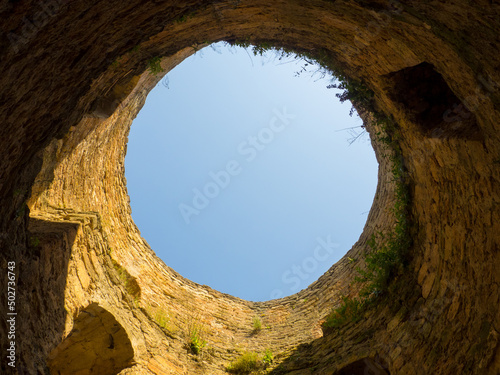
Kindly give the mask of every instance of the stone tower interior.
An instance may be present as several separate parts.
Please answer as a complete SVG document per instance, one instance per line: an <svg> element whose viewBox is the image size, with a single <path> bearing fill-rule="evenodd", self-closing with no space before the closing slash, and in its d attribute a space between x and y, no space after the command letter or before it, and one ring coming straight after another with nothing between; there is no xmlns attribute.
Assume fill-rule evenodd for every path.
<svg viewBox="0 0 500 375"><path fill-rule="evenodd" d="M500 3L496 0L399 1L393 0L274 0L147 1L129 0L1 0L0 97L0 227L2 277L1 372L7 374L224 374L241 353L273 351L273 362L253 373L289 374L500 374L500 134L500 54ZM202 47L218 41L274 46L310 55L370 91L369 104L355 94L350 98L362 115L379 162L378 188L364 231L352 249L306 290L285 298L263 302L244 301L183 278L154 255L132 220L124 173L124 160L130 126L150 91L167 72ZM369 244L374 233L391 233L398 225L398 187L394 180L395 166L403 171L408 197L405 230L409 237L402 269L390 275L386 289L356 319L328 330L322 325L333 308L341 306L344 296L357 297L361 285L353 282L372 248ZM15 280L15 368L6 358L13 326L7 323L9 300L7 271L14 263ZM200 327L207 345L197 355L187 344L194 325ZM389 157L381 117L391 122L390 144L398 149L397 158ZM258 315L266 329L252 334L252 319ZM162 73L152 74L151 61L160 61Z"/></svg>

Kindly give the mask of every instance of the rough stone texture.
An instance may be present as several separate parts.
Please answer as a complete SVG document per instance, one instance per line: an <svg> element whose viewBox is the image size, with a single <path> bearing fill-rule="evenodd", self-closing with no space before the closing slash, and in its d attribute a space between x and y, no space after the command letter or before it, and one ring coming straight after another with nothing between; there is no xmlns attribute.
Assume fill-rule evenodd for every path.
<svg viewBox="0 0 500 375"><path fill-rule="evenodd" d="M90 374L111 375L119 373L124 368L130 366L134 353L126 332L120 324L116 321L111 313L93 303L84 309L74 321L73 329L65 339L49 356L49 367L53 373L78 374Z"/></svg>
<svg viewBox="0 0 500 375"><path fill-rule="evenodd" d="M13 260L17 266L17 373L142 374L223 374L225 366L243 350L273 350L275 362L291 374L389 373L394 374L500 374L499 246L500 112L500 6L497 1L284 1L184 1L142 2L135 0L107 1L5 1L0 1L1 24L0 131L0 237L2 270ZM351 284L358 262L349 263L348 257L360 260L372 232L392 228L393 187L384 148L373 141L380 165L378 191L363 234L350 252L309 288L287 298L260 303L240 300L184 279L155 256L131 220L123 168L129 127L152 87L162 77L147 73L147 60L161 55L166 72L200 47L213 41L237 39L254 42L265 41L300 51L329 51L350 76L360 79L375 92L378 111L393 116L401 130L400 143L412 190L413 244L408 272L395 283L399 291L356 324L350 324L323 337L319 324L343 294L356 293ZM208 345L199 357L190 353L186 345L188 332L194 321L201 322ZM2 315L0 352L7 352L5 313ZM268 329L252 335L252 318L257 315ZM87 369L78 361L91 347ZM366 113L365 121L372 134L378 131ZM2 356L1 373L11 372ZM160 311L166 318L162 326L156 323ZM1 294L2 313L6 307L6 292Z"/></svg>

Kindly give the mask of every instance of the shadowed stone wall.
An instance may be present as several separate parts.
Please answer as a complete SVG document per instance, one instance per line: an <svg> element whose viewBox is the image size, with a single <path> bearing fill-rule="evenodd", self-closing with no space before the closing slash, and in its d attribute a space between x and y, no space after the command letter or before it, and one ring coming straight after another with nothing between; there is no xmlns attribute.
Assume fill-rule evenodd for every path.
<svg viewBox="0 0 500 375"><path fill-rule="evenodd" d="M499 251L499 219L500 141L498 133L500 96L499 33L499 4L494 1L325 1L166 1L162 2L118 1L28 1L0 1L1 24L0 131L0 222L1 266L16 261L17 287L17 374L69 373L172 374L223 374L226 366L242 352L272 350L275 357L270 373L305 374L383 373L398 374L500 374ZM363 234L351 250L316 282L292 297L257 303L240 300L184 279L155 256L132 221L124 175L124 161L129 127L149 92L161 78L147 71L148 61L160 55L165 73L202 46L220 40L270 43L320 57L327 52L348 75L365 83L375 94L376 111L392 117L400 130L400 145L412 196L412 244L407 272L393 282L393 292L356 323L350 323L323 336L321 324L331 308L339 304L341 295L354 295L357 287L351 285L372 233L393 228L394 188L384 145L378 144L376 134L379 130L370 113L362 113L380 164L378 189ZM192 354L186 342L194 322L200 322L207 345L199 356ZM252 335L252 317L259 316L266 329ZM93 353L86 368L77 360L90 349ZM103 319L94 324L83 318L90 313ZM13 372L2 357L2 373ZM2 313L7 305L6 293L1 294ZM6 321L2 318L1 337L6 337ZM2 354L9 344L1 339ZM83 341L74 339L82 331Z"/></svg>

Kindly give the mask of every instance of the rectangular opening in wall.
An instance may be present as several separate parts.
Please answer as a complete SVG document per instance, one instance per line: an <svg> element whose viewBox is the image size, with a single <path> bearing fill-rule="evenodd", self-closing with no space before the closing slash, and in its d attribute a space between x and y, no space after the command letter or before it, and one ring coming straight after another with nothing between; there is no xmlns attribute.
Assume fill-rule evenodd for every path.
<svg viewBox="0 0 500 375"><path fill-rule="evenodd" d="M433 65L424 62L415 66L409 67L386 75L389 87L389 97L401 105L411 121L415 122L425 136L436 138L458 138L474 140L482 139L480 128L477 124L475 115L467 107L452 91L442 76L435 70Z"/></svg>

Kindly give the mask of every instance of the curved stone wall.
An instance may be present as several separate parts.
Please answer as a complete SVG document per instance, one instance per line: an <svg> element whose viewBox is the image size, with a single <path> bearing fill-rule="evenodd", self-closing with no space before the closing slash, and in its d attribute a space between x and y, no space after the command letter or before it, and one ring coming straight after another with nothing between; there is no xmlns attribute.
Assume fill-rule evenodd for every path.
<svg viewBox="0 0 500 375"><path fill-rule="evenodd" d="M44 1L3 2L0 6L3 22L0 97L2 160L0 172L2 268L16 261L17 285L17 373L76 372L62 363L92 347L97 355L81 373L119 372L123 374L220 374L241 352L273 350L275 360L268 373L319 374L383 372L394 374L500 373L499 254L499 216L500 144L498 135L500 74L498 60L499 5L493 3L365 1L257 1L73 2ZM375 94L376 111L395 119L412 197L412 246L407 271L394 282L391 295L357 321L323 335L320 324L343 295L355 295L357 286L351 284L372 233L393 228L394 188L386 148L375 139L379 129L368 112L363 113L380 165L378 190L363 234L348 254L316 282L298 294L278 300L256 303L229 296L182 278L154 255L131 219L123 167L129 126L160 77L150 74L147 62L159 56L165 73L205 44L220 40L268 43L319 57L328 54L350 77L363 81ZM103 317L104 336L74 344L71 338L90 306ZM188 341L192 329L197 327L208 344L198 356L191 352ZM254 335L252 318L259 315L265 329ZM110 338L115 322L120 329L120 344ZM103 368L104 358L114 358L111 366ZM13 370L2 361L2 372ZM40 330L36 319L46 322Z"/></svg>

